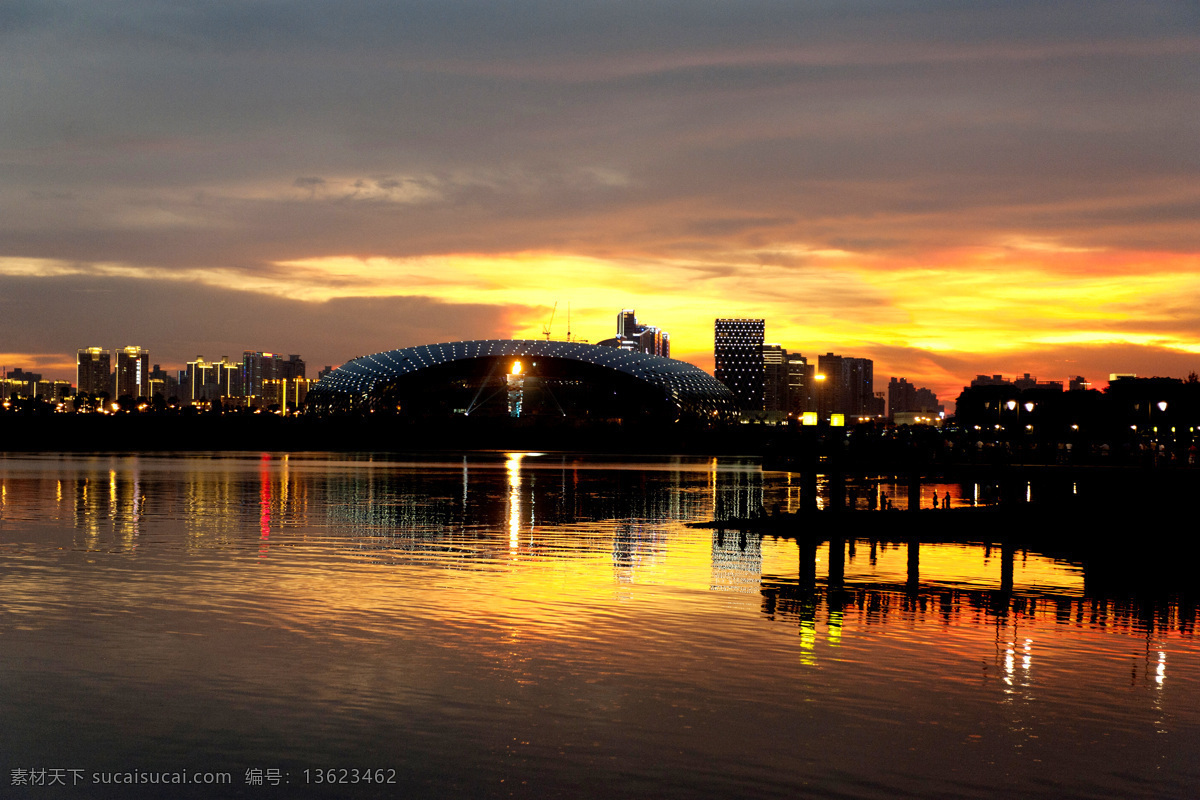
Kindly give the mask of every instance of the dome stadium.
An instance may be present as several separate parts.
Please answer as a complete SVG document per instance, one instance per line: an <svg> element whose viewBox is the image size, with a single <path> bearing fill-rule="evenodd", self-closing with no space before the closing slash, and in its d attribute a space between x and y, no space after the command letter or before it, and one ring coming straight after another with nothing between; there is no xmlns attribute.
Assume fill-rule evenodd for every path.
<svg viewBox="0 0 1200 800"><path fill-rule="evenodd" d="M355 358L325 376L307 393L306 412L320 414L386 414L418 419L446 418L455 416L528 419L549 418L601 421L636 419L722 423L737 418L737 403L731 391L709 374L691 364L659 356L580 342L541 340L471 340L403 348Z"/></svg>

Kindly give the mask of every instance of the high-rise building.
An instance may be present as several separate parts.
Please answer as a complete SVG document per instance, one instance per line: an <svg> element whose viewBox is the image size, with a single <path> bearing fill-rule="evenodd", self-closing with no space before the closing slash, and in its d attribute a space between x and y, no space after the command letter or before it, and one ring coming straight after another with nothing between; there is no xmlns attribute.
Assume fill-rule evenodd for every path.
<svg viewBox="0 0 1200 800"><path fill-rule="evenodd" d="M3 399L7 399L15 393L18 397L28 398L37 397L37 384L42 381L42 374L27 372L21 368L15 368L0 377L4 377Z"/></svg>
<svg viewBox="0 0 1200 800"><path fill-rule="evenodd" d="M116 353L117 359L115 381L115 394L117 398L128 396L134 398L149 397L148 387L149 371L148 352L137 346L128 346Z"/></svg>
<svg viewBox="0 0 1200 800"><path fill-rule="evenodd" d="M220 361L215 363L217 383L220 397L236 397L243 396L241 389L241 364L229 360L228 356L223 355Z"/></svg>
<svg viewBox="0 0 1200 800"><path fill-rule="evenodd" d="M635 310L631 309L624 309L619 313L617 323L617 336L628 338L632 338L636 336L638 324L637 323Z"/></svg>
<svg viewBox="0 0 1200 800"><path fill-rule="evenodd" d="M241 389L244 395L261 397L263 393L263 381L277 379L277 365L282 358L282 355L258 351L244 351L242 360Z"/></svg>
<svg viewBox="0 0 1200 800"><path fill-rule="evenodd" d="M875 395L873 381L873 363L871 359L848 357L828 353L818 357L818 385L816 394L818 409L823 418L831 414L840 414L848 418L871 417L882 416L884 412L884 399Z"/></svg>
<svg viewBox="0 0 1200 800"><path fill-rule="evenodd" d="M763 344L762 355L764 374L764 389L763 410L768 412L789 413L788 351L778 344Z"/></svg>
<svg viewBox="0 0 1200 800"><path fill-rule="evenodd" d="M859 417L871 417L882 416L884 412L883 403L878 402L874 392L873 369L873 360L864 358L844 357L843 362L844 378L846 385L847 415Z"/></svg>
<svg viewBox="0 0 1200 800"><path fill-rule="evenodd" d="M765 330L765 319L725 319L715 319L714 359L715 365L715 377L733 392L742 410L753 411L763 411L765 380L763 361L763 349Z"/></svg>
<svg viewBox="0 0 1200 800"><path fill-rule="evenodd" d="M150 379L148 383L148 397L158 395L167 400L180 397L180 383L177 375L172 375L158 364L154 364L150 374Z"/></svg>
<svg viewBox="0 0 1200 800"><path fill-rule="evenodd" d="M616 337L600 341L599 345L666 357L670 356L670 341L668 333L656 327L638 324L634 309L624 309L618 314Z"/></svg>
<svg viewBox="0 0 1200 800"><path fill-rule="evenodd" d="M938 415L944 411L944 406L939 404L936 394L927 388L919 388L905 379L892 377L889 382L887 393L887 413L894 421L897 414L903 414L910 413L914 414L923 413Z"/></svg>
<svg viewBox="0 0 1200 800"><path fill-rule="evenodd" d="M817 410L816 402L814 394L814 376L816 372L815 366L808 364L807 359L799 353L788 353L786 357L788 386L788 413L798 417L805 412Z"/></svg>
<svg viewBox="0 0 1200 800"><path fill-rule="evenodd" d="M77 377L76 384L78 392L94 396L107 393L111 398L112 389L110 352L98 347L84 348L77 351Z"/></svg>
<svg viewBox="0 0 1200 800"><path fill-rule="evenodd" d="M71 386L68 381L56 380L47 381L43 380L36 381L34 397L51 402L60 402L65 400L71 395Z"/></svg>
<svg viewBox="0 0 1200 800"><path fill-rule="evenodd" d="M212 387L216 384L214 374L213 365L198 355L194 361L187 362L185 385L186 389L187 401L196 402L214 399L214 396L218 396Z"/></svg>
<svg viewBox="0 0 1200 800"><path fill-rule="evenodd" d="M294 413L302 407L306 398L308 390L313 383L302 377L294 378L267 379L263 383L263 393L262 398L267 408L277 406L282 414Z"/></svg>
<svg viewBox="0 0 1200 800"><path fill-rule="evenodd" d="M185 380L187 398L191 402L210 402L225 397L239 397L238 380L241 365L231 361L224 355L219 362L208 362L198 355L195 361L188 362Z"/></svg>
<svg viewBox="0 0 1200 800"><path fill-rule="evenodd" d="M306 364L298 354L289 354L287 362L281 362L279 378L293 380L302 379L306 379Z"/></svg>
<svg viewBox="0 0 1200 800"><path fill-rule="evenodd" d="M822 420L827 420L831 414L845 414L847 405L843 363L843 357L830 353L818 357L816 380L817 409Z"/></svg>
<svg viewBox="0 0 1200 800"><path fill-rule="evenodd" d="M244 351L241 370L241 393L245 396L259 397L264 396L263 381L270 380L305 378L306 363L297 355L289 355L286 362L281 354L256 351Z"/></svg>

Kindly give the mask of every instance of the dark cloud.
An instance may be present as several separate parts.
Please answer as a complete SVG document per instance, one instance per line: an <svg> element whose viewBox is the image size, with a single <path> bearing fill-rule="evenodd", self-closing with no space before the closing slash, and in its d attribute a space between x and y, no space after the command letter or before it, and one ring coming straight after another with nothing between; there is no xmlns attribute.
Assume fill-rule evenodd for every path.
<svg viewBox="0 0 1200 800"><path fill-rule="evenodd" d="M72 363L76 349L91 346L114 348L137 344L149 350L153 361L176 369L199 354L211 359L224 355L236 356L246 349L299 353L310 365L339 364L357 355L428 342L480 338L506 338L512 334L507 311L493 306L442 303L422 298L354 298L315 303L180 283L125 279L33 278L0 277L0 339L6 352L59 354Z"/></svg>

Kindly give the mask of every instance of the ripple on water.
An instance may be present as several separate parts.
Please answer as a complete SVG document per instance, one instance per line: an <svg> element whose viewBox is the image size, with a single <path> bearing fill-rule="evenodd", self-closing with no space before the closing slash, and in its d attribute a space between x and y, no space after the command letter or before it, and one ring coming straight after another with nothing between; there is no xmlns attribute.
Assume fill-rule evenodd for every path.
<svg viewBox="0 0 1200 800"><path fill-rule="evenodd" d="M790 494L751 465L669 460L631 464L559 457L417 461L268 457L208 459L89 457L0 462L6 502L0 506L0 673L6 749L20 764L40 759L107 769L129 764L304 767L372 765L401 769L404 794L499 796L515 785L536 796L612 795L810 797L1188 796L1200 779L1191 746L1200 730L1200 660L1186 603L1087 596L1079 563L973 544L922 545L915 584L905 547L857 535L843 540L844 581L831 587L829 544L818 545L809 582L796 541L685 528L683 522ZM1012 558L1014 591L1002 588L1004 558Z"/></svg>

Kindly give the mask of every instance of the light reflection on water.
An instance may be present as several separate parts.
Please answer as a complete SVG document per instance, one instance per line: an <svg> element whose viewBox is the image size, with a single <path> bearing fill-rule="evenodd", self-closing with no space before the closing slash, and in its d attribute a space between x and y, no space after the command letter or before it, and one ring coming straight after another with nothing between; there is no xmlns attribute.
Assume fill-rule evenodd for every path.
<svg viewBox="0 0 1200 800"><path fill-rule="evenodd" d="M499 453L414 461L362 456L34 457L0 461L0 705L3 796L23 791L7 784L13 768L231 770L241 791L245 769L279 767L299 779L305 767L396 767L404 794L750 796L1192 796L1200 774L1195 761L1200 673L1191 600L1089 596L1081 564L996 543L890 542L896 523L866 515L810 540L685 527L685 523L800 502L798 482L748 461L699 459L608 459ZM393 796L398 789L358 786L351 796Z"/></svg>

